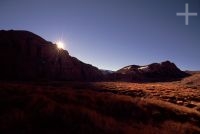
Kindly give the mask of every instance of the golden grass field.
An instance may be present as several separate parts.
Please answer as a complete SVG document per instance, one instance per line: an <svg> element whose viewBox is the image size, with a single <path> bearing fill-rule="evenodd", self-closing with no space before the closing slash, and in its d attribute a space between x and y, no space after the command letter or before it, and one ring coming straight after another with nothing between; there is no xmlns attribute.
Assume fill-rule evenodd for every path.
<svg viewBox="0 0 200 134"><path fill-rule="evenodd" d="M72 82L0 82L0 104L1 108L0 113L0 133L15 133L26 134L40 133L57 134L61 133L100 134L173 134L196 134L200 133L200 74L193 74L193 75L180 81L160 83L138 83L116 82L98 82L94 83Z"/></svg>

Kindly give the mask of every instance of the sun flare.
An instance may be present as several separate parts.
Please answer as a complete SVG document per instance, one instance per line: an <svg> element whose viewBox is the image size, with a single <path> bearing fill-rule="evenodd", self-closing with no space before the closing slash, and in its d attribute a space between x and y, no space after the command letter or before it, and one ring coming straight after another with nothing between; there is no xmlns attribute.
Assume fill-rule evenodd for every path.
<svg viewBox="0 0 200 134"><path fill-rule="evenodd" d="M61 41L57 41L56 44L59 49L64 49L64 43Z"/></svg>

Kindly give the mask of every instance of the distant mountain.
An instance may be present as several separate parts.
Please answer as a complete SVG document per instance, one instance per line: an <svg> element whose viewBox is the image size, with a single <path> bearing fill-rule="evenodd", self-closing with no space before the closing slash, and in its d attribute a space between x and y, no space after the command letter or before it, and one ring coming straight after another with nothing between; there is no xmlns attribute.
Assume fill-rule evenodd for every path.
<svg viewBox="0 0 200 134"><path fill-rule="evenodd" d="M200 72L200 71L195 71L185 70L187 71L183 71L189 74L199 74Z"/></svg>
<svg viewBox="0 0 200 134"><path fill-rule="evenodd" d="M0 30L0 60L1 58L0 67L0 79L3 80L69 80L94 81L103 79L103 75L101 71L97 68L91 65L82 62L75 58L70 56L66 50L58 49L56 45L52 43L45 40L37 35L27 31L16 31L12 30L8 31Z"/></svg>
<svg viewBox="0 0 200 134"><path fill-rule="evenodd" d="M142 66L136 65L132 65L124 67L115 72L115 73L109 75L111 76L107 77L111 80L128 81L137 81L141 82L150 81L170 81L177 80L190 75L185 72L181 71L175 64L169 61L165 61L165 62L158 63L154 63L149 65Z"/></svg>
<svg viewBox="0 0 200 134"><path fill-rule="evenodd" d="M105 75L111 74L115 72L114 71L101 69L101 72Z"/></svg>

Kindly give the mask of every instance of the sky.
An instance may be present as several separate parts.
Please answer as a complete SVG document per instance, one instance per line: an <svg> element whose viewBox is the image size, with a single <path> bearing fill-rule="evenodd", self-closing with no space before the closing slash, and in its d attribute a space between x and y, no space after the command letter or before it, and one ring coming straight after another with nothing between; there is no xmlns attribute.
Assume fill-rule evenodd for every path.
<svg viewBox="0 0 200 134"><path fill-rule="evenodd" d="M51 42L55 42L60 39L64 42L65 48L69 53L72 56L76 57L83 62L91 64L101 69L113 70L117 70L125 66L135 64L142 65L169 60L175 63L181 70L200 70L200 0L0 0L0 29L9 30L26 30L34 33ZM198 13L198 16L189 16L189 25L185 25L185 16L176 16L176 13L181 12L185 12L185 4L189 3L189 12L193 12Z"/></svg>

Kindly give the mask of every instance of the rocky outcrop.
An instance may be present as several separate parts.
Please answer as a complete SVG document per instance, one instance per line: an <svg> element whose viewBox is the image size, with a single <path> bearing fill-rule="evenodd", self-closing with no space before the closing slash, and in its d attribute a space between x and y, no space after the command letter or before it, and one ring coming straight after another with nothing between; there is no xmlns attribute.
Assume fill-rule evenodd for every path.
<svg viewBox="0 0 200 134"><path fill-rule="evenodd" d="M56 45L43 39L40 37L30 32L26 31L14 31L12 30L8 31L0 30L0 55L1 61L0 66L0 79L3 80L72 80L91 81L102 80L103 76L102 72L97 68L91 65L82 62L75 58L70 56L66 50L58 49Z"/></svg>
<svg viewBox="0 0 200 134"><path fill-rule="evenodd" d="M155 63L148 65L144 66L134 65L127 66L121 69L120 69L114 73L109 75L108 78L109 79L113 81L117 80L122 81L132 81L143 82L166 81L170 81L177 80L190 75L180 70L175 64L170 62L171 61L166 61L164 62L159 63Z"/></svg>

